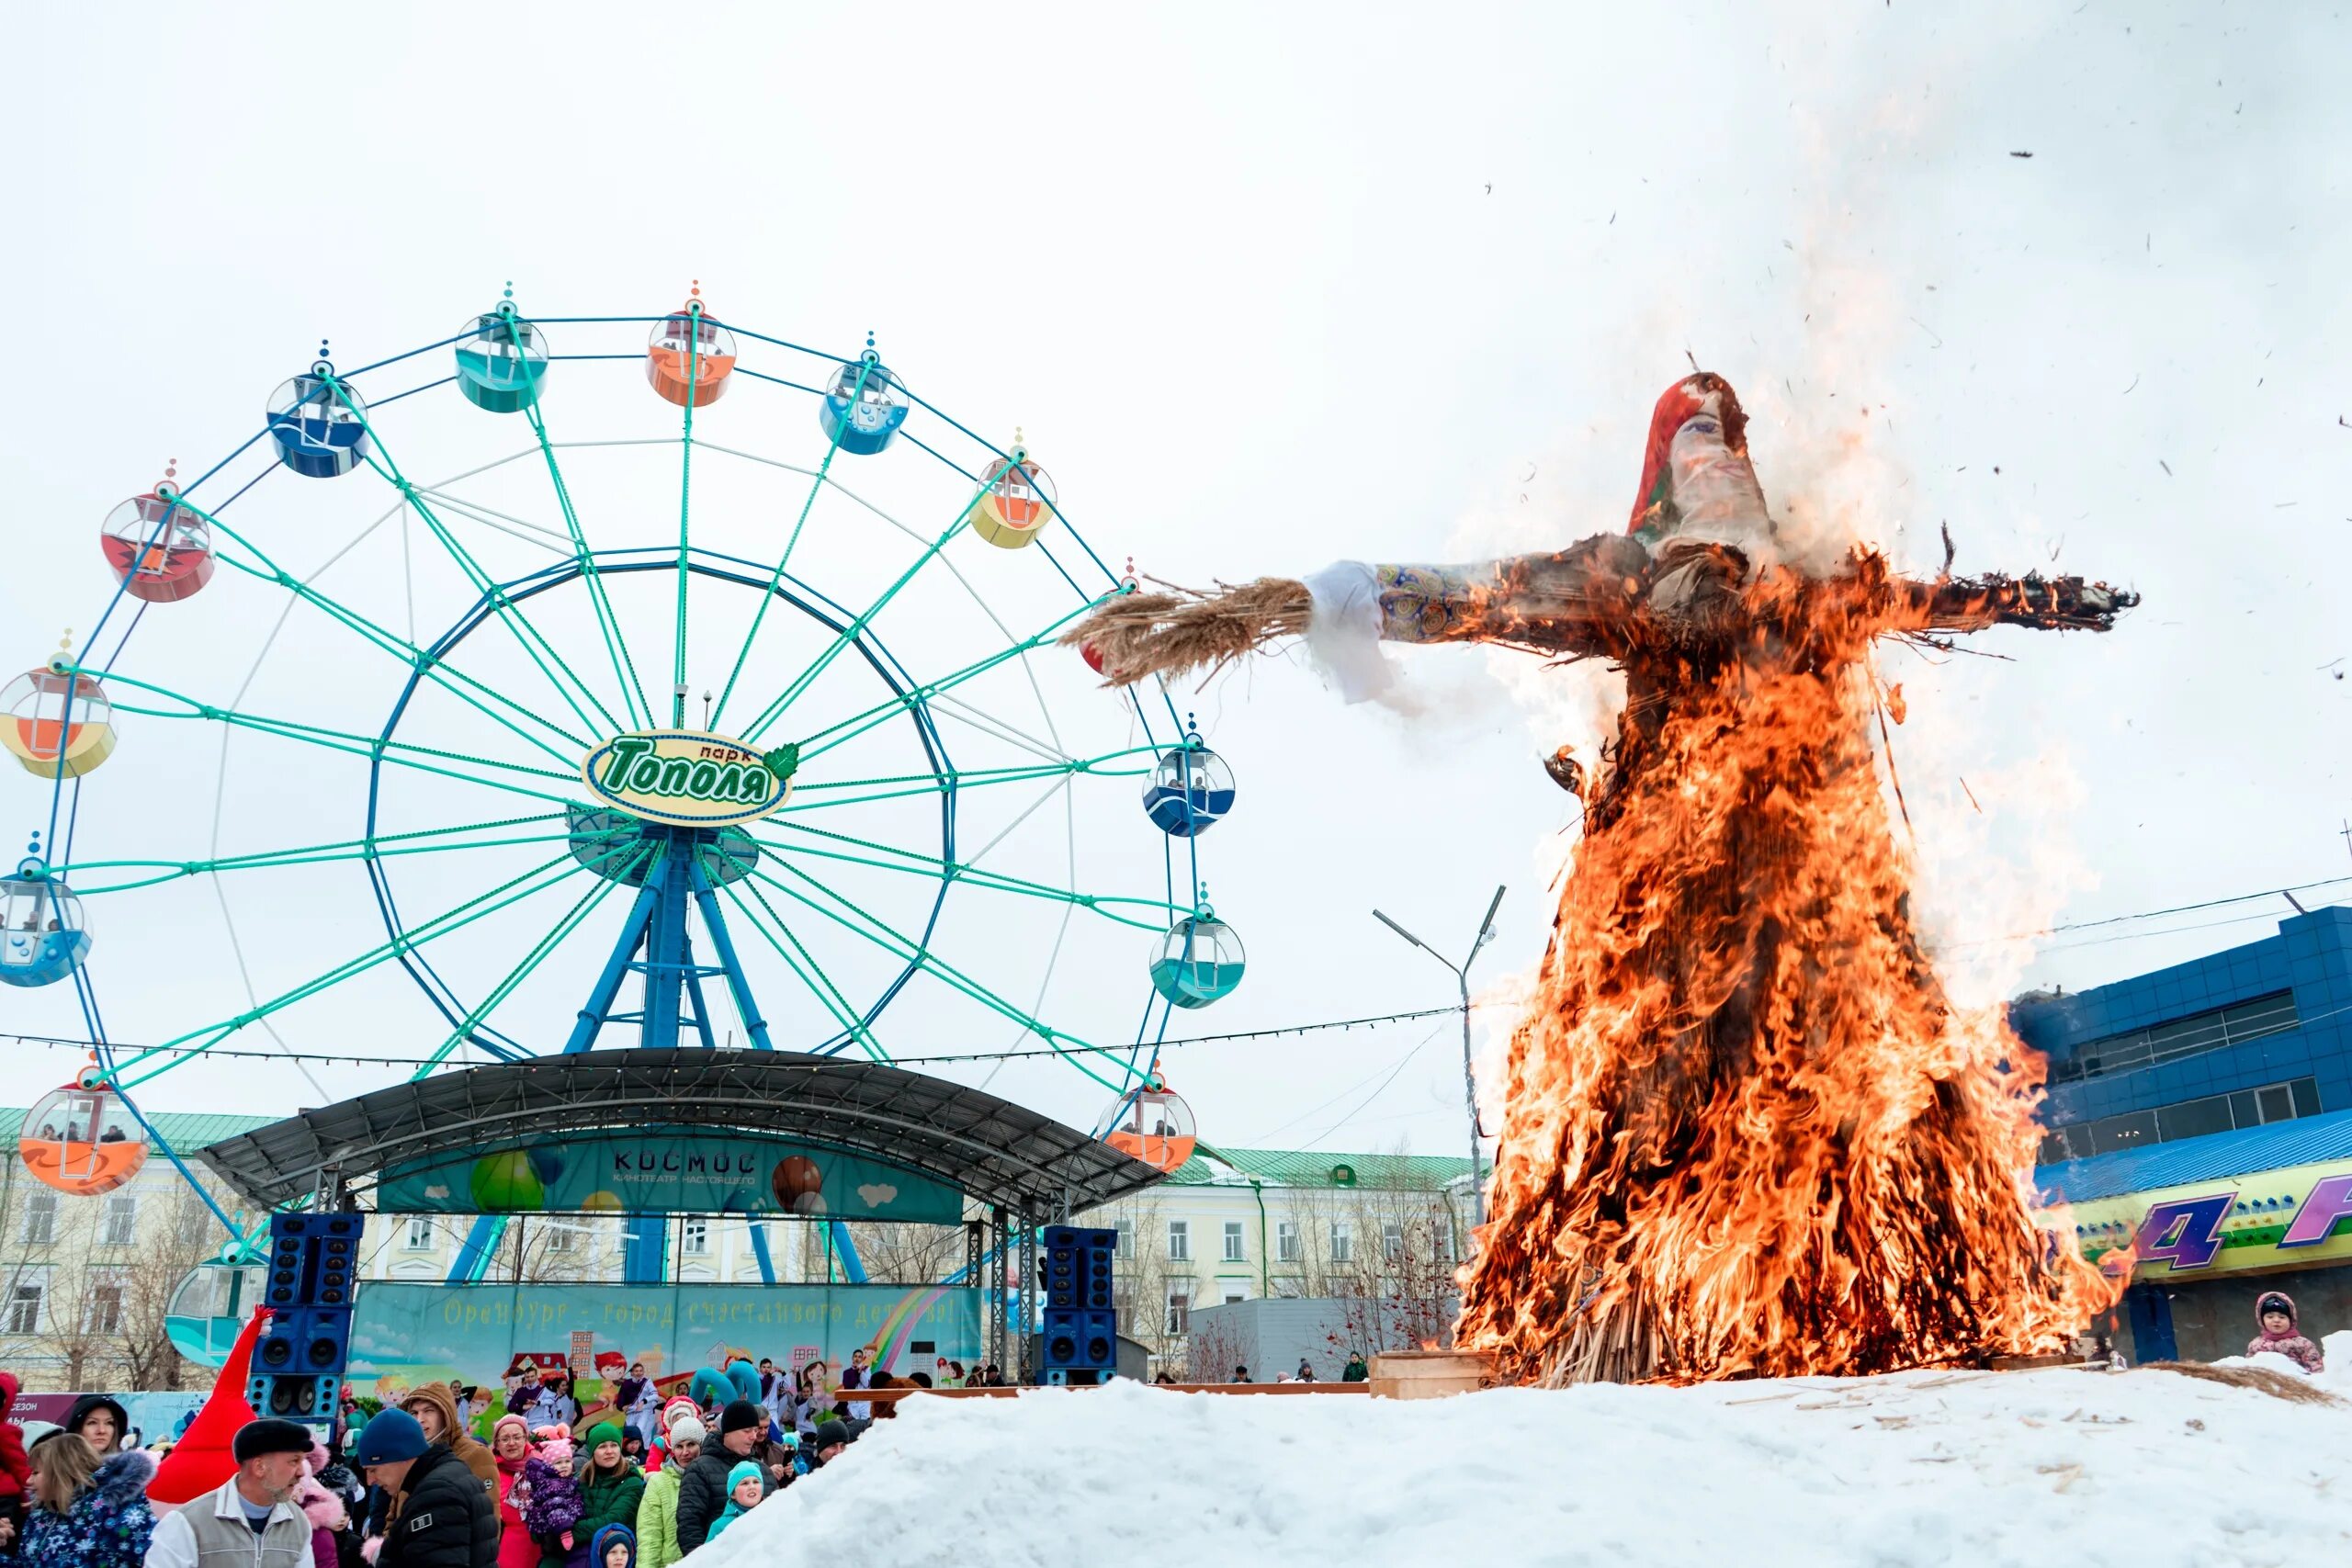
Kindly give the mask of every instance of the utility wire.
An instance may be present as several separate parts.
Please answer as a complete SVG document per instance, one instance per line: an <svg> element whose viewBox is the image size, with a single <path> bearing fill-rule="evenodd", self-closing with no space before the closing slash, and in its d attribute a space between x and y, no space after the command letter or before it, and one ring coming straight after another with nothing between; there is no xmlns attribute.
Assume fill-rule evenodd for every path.
<svg viewBox="0 0 2352 1568"><path fill-rule="evenodd" d="M1161 1048L1289 1036L1454 1015L1464 1010L1456 1004L1440 1008L1170 1040L1162 1043ZM114 1042L111 1048L120 1052L161 1051L174 1055L364 1066L431 1066L439 1064L432 1058L299 1052L251 1051L188 1046L142 1047ZM1068 1052L1052 1048L901 1055L892 1057L889 1065L973 1062L1065 1056ZM0 1041L57 1048L91 1050L99 1043L88 1039L0 1032Z"/></svg>

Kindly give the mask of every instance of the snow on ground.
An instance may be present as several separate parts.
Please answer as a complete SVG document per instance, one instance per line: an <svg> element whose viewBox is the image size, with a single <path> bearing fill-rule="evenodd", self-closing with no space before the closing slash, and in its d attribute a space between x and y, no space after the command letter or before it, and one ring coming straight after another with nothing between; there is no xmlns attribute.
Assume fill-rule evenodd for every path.
<svg viewBox="0 0 2352 1568"><path fill-rule="evenodd" d="M2305 1404L2155 1370L2115 1374L2061 1370L1725 1383L1683 1389L1590 1386L1566 1391L1498 1390L1437 1401L1173 1393L1126 1382L1094 1391L1036 1390L1008 1400L915 1400L828 1467L772 1499L694 1558L694 1568L785 1568L800 1563L1078 1568L1186 1564L1334 1564L1348 1568L1593 1564L1615 1568L1929 1567L2208 1568L2352 1562L2352 1408ZM2352 1333L2331 1337L2329 1383L2352 1393Z"/></svg>

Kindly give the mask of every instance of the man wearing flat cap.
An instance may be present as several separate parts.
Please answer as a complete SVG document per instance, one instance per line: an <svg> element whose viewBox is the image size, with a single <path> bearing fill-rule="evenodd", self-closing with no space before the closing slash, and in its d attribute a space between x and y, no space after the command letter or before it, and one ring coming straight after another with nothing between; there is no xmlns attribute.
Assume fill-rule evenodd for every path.
<svg viewBox="0 0 2352 1568"><path fill-rule="evenodd" d="M158 1519L145 1561L151 1568L310 1568L311 1558L311 1523L291 1498L315 1438L308 1427L284 1419L262 1418L248 1423L236 1431L231 1447L237 1471L220 1486Z"/></svg>

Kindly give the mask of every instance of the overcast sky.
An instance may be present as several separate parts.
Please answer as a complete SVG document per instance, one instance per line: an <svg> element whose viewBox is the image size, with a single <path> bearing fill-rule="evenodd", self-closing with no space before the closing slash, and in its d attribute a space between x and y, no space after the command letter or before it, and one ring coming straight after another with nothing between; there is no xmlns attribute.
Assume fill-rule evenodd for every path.
<svg viewBox="0 0 2352 1568"><path fill-rule="evenodd" d="M1304 572L1337 557L1434 561L1558 546L1624 525L1651 400L1694 356L1743 390L1759 474L1775 506L1828 511L1922 570L1949 523L1963 570L2072 570L2138 587L2148 603L2108 638L1995 632L1941 664L1891 651L1913 717L1894 747L1918 832L1924 909L1965 998L2104 980L2269 933L2284 900L2045 938L2034 953L1990 939L2268 888L2346 877L2348 470L2346 24L2321 7L1895 6L945 7L346 6L278 15L165 6L25 11L4 130L17 239L0 260L28 353L5 390L9 658L28 669L107 603L96 525L173 456L199 472L256 428L266 393L330 340L346 368L445 337L505 285L538 315L641 315L673 307L694 278L726 319L847 354L869 329L914 389L999 441L1021 425L1098 553L1184 584ZM1532 968L1575 815L1535 759L1600 734L1614 680L1452 649L1406 653L1405 710L1342 706L1298 660L1264 660L1174 697L1240 776L1240 807L1200 844L1216 906L1250 944L1242 990L1170 1026L1175 1036L1442 1005L1453 980L1372 921L1374 904L1458 955L1494 887L1510 886L1483 981ZM1455 1040L1443 1018L1337 1035L1184 1048L1166 1063L1213 1141L1453 1152L1463 1143ZM248 1005L210 885L94 899L96 979L117 1038L158 1041ZM1038 992L1059 911L957 889L941 956L1083 1039L1128 1041L1145 994L1138 932L1082 933ZM669 442L582 456L572 481L599 546L675 538L677 415L618 360L560 365L547 404L559 437ZM138 717L84 794L81 854L207 855L220 738L201 723ZM383 940L365 878L345 864L247 876L228 893L262 995ZM227 570L198 598L150 611L119 669L226 705L252 671L286 599ZM1154 895L1159 843L1120 778L1013 830L988 863L1014 876ZM289 616L243 701L364 735L382 727L400 673L314 615ZM366 786L351 767L289 773L240 741L221 816L224 852L355 837ZM379 479L274 477L233 510L291 570L317 570L391 504ZM448 1028L390 971L284 1016L291 1045L420 1057ZM293 1069L244 1060L186 1067L148 1089L149 1107L278 1111L398 1079L399 1066ZM432 633L463 604L449 563L380 528L321 584ZM382 413L396 456L435 479L521 449L529 434L438 389ZM769 560L806 488L713 457L696 469L696 539ZM811 513L807 571L845 603L902 569L919 547L831 494ZM1080 748L1131 745L1125 713L1058 652L1002 700ZM805 397L752 386L707 412L706 439L805 467L825 450ZM1003 1047L1017 1032L920 981L885 1018L888 1048L906 1055ZM551 1050L620 913L615 900L499 1022ZM1001 649L947 583L936 611L876 625L918 679ZM1058 613L1048 563L960 539L950 555L1023 636ZM905 445L844 472L928 539L962 493ZM449 956L471 985L494 984L584 884ZM1075 1071L1037 1063L993 1085L1077 1122L1106 1097ZM81 1021L63 989L0 992L0 1027L74 1035ZM543 471L512 465L474 502L558 524ZM453 904L528 864L486 857L404 885ZM786 1045L831 1028L778 968L764 1003ZM640 328L555 327L558 352L633 352ZM553 558L503 535L472 533L486 560L520 572ZM0 781L10 832L43 823L45 789ZM12 1047L30 1089L70 1074L74 1053ZM646 600L639 647L667 666L666 604ZM448 823L462 807L415 784L407 821ZM1026 800L974 803L967 848ZM1008 761L967 736L959 767ZM705 647L690 682L726 677Z"/></svg>

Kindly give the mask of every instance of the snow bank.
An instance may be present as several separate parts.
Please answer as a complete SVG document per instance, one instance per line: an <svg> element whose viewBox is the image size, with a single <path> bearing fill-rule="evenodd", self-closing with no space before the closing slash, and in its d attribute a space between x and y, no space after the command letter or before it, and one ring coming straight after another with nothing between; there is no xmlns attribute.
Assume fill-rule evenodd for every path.
<svg viewBox="0 0 2352 1568"><path fill-rule="evenodd" d="M799 1563L1116 1568L1130 1564L1333 1564L1351 1568L1588 1564L1631 1568L2059 1565L2063 1568L2219 1568L2352 1562L2352 1407L2309 1405L2157 1371L2109 1374L2066 1369L2018 1373L1910 1373L1872 1380L1790 1380L1677 1389L1595 1386L1555 1393L1511 1389L1412 1404L1355 1397L1179 1394L1128 1382L1098 1391L1035 1391L1013 1400L915 1400L827 1468L771 1500L693 1559L694 1568L784 1568Z"/></svg>

